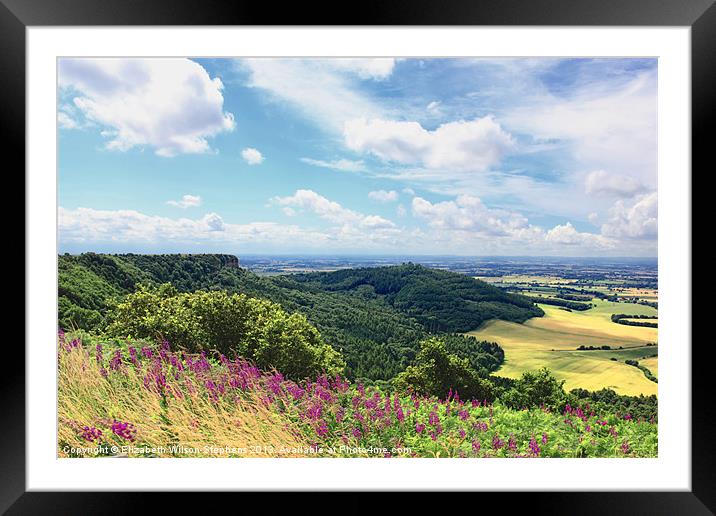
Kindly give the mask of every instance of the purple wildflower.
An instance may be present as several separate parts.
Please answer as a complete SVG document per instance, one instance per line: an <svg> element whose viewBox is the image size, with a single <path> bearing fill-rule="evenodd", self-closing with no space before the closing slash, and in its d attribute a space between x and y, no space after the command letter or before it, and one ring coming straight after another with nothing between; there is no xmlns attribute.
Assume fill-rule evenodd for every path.
<svg viewBox="0 0 716 516"><path fill-rule="evenodd" d="M86 440L92 442L101 438L102 434L101 430L100 430L93 426L92 427L84 426L82 430L82 437Z"/></svg>
<svg viewBox="0 0 716 516"><path fill-rule="evenodd" d="M504 441L503 441L499 438L498 434L495 434L492 439L492 447L495 451L504 447Z"/></svg>
<svg viewBox="0 0 716 516"><path fill-rule="evenodd" d="M537 456L540 454L541 450L534 436L532 436L529 442L529 447L530 451L533 455Z"/></svg>
<svg viewBox="0 0 716 516"><path fill-rule="evenodd" d="M132 347L134 346L129 346L128 348L130 359L130 360L134 366L138 368L140 367L140 363L138 359L137 354L136 348Z"/></svg>
<svg viewBox="0 0 716 516"><path fill-rule="evenodd" d="M319 437L323 437L327 435L328 433L328 428L327 424L325 420L321 419L318 423L317 427L316 428L316 433Z"/></svg>
<svg viewBox="0 0 716 516"><path fill-rule="evenodd" d="M109 362L109 366L111 370L116 371L120 371L123 367L123 363L120 351L116 349Z"/></svg>
<svg viewBox="0 0 716 516"><path fill-rule="evenodd" d="M439 424L440 422L438 414L434 410L429 413L429 419L428 421L430 425L435 426Z"/></svg>
<svg viewBox="0 0 716 516"><path fill-rule="evenodd" d="M111 426L111 429L114 434L126 440L130 441L134 441L136 437L136 429L132 423L126 422L122 422L115 419Z"/></svg>

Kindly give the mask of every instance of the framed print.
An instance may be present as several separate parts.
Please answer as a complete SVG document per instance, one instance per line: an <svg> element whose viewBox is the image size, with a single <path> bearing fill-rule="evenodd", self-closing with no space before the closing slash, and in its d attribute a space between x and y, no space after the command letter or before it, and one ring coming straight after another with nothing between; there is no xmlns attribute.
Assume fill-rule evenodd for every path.
<svg viewBox="0 0 716 516"><path fill-rule="evenodd" d="M364 490L529 492L532 510L555 513L610 511L617 504L656 514L710 514L715 508L705 350L692 345L691 170L705 162L706 130L712 122L716 10L710 2L625 2L594 9L586 2L504 2L432 4L375 5L349 19L300 17L249 7L160 2L139 9L121 2L2 2L2 33L7 150L21 159L26 171L26 361L5 377L6 441L18 443L3 455L2 508L11 514L69 511L82 500L129 512L139 502L123 498L123 491L354 491L355 502Z"/></svg>

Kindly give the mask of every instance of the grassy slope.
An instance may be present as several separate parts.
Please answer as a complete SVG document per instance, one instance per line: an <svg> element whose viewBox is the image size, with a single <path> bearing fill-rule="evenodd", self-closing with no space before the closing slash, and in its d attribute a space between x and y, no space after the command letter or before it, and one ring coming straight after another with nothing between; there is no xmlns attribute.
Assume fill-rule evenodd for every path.
<svg viewBox="0 0 716 516"><path fill-rule="evenodd" d="M645 343L657 341L657 329L619 325L610 321L611 313L644 314L652 315L658 313L654 308L641 305L595 300L596 307L584 312L569 312L554 306L542 305L546 315L542 318L530 320L523 324L500 321L490 321L477 330L468 333L482 339L493 340L499 343L505 351L505 361L498 374L516 379L522 372L545 366L549 367L557 377L566 381L565 388L570 389L578 387L593 390L608 387L624 395L657 394L657 384L648 380L640 370L624 363L625 358L639 359L656 353L657 347L645 347ZM621 351L574 351L579 345L633 348ZM616 362L610 358L618 358Z"/></svg>
<svg viewBox="0 0 716 516"><path fill-rule="evenodd" d="M226 446L257 450L244 455L261 457L272 456L264 450L268 446L301 446L307 437L298 429L292 427L286 417L268 408L262 403L257 391L238 398L222 398L215 401L206 396L192 396L189 392L201 392L204 387L202 378L186 375L183 382L172 382L170 375L166 397L158 396L154 382L145 385L145 377L151 376L149 360L142 370L127 363L126 349L122 369L114 372L107 367L107 361L103 360L103 371L96 359L94 349L73 348L69 353L61 347L58 357L58 457L79 456L71 449L92 446L81 430L86 426L102 432L101 441L108 446L128 446L158 448L152 452L120 452L112 455L171 457L226 457L225 452L212 448ZM131 424L131 429L137 433L131 440L112 433L111 426L114 421ZM198 455L188 450L170 450L177 445L201 450Z"/></svg>
<svg viewBox="0 0 716 516"><path fill-rule="evenodd" d="M98 361L95 348L77 341L71 346L69 337L59 345L58 456L74 456L69 447L93 447L98 440L86 437L85 428L101 432L100 441L111 455L181 457L227 456L221 450L229 447L228 457L303 456L310 443L332 450L308 456L385 456L355 448L386 447L391 456L424 457L652 457L657 455L657 424L624 419L624 414L561 414L540 410L511 410L502 406L393 395L374 389L364 390L343 382L324 378L299 386L272 373L262 373L248 364L209 362L197 369L198 357L183 357L168 350L161 352L151 344L152 359L144 357L144 350L131 359L126 343L116 346L106 342ZM111 429L114 421L131 424L128 437ZM172 450L172 444L199 449L198 454ZM137 448L112 454L110 446L132 445ZM531 438L538 448L530 447ZM167 381L160 386L159 377ZM165 449L148 451L152 447Z"/></svg>

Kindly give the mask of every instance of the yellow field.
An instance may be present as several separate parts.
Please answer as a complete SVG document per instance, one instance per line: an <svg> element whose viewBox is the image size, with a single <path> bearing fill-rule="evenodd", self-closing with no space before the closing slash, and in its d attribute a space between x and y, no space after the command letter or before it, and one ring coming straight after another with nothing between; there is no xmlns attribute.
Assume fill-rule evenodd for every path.
<svg viewBox="0 0 716 516"><path fill-rule="evenodd" d="M505 351L505 362L498 372L499 375L514 378L518 377L525 371L547 366L559 379L564 379L567 390L579 387L592 390L608 387L619 393L632 395L657 393L657 384L648 380L639 369L624 363L625 358L641 359L657 352L655 346L646 347L647 343L657 342L657 329L619 325L610 320L611 314L616 313L656 315L657 311L649 306L594 300L595 308L582 312L563 310L555 306L539 305L546 312L544 317L531 319L522 324L497 320L489 321L477 330L469 333L480 339L498 342ZM590 346L608 345L615 349L608 351L575 351L579 345Z"/></svg>
<svg viewBox="0 0 716 516"><path fill-rule="evenodd" d="M617 288L613 290L618 296L626 298L638 298L651 301L657 301L658 297L658 291L654 289L625 288L624 288Z"/></svg>
<svg viewBox="0 0 716 516"><path fill-rule="evenodd" d="M499 283L522 284L538 283L541 285L565 285L575 283L577 280L563 278L556 276L542 276L532 275L515 274L511 275L507 275L494 277L492 276L475 276L474 278L490 283Z"/></svg>

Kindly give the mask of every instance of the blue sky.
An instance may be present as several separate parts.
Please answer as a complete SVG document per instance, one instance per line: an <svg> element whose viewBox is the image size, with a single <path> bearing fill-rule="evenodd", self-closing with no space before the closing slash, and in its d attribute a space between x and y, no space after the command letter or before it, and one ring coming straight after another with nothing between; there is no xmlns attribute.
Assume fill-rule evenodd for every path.
<svg viewBox="0 0 716 516"><path fill-rule="evenodd" d="M58 90L60 252L149 252L312 253L606 256L656 256L657 232L657 60L646 59L221 59L61 59Z"/></svg>

